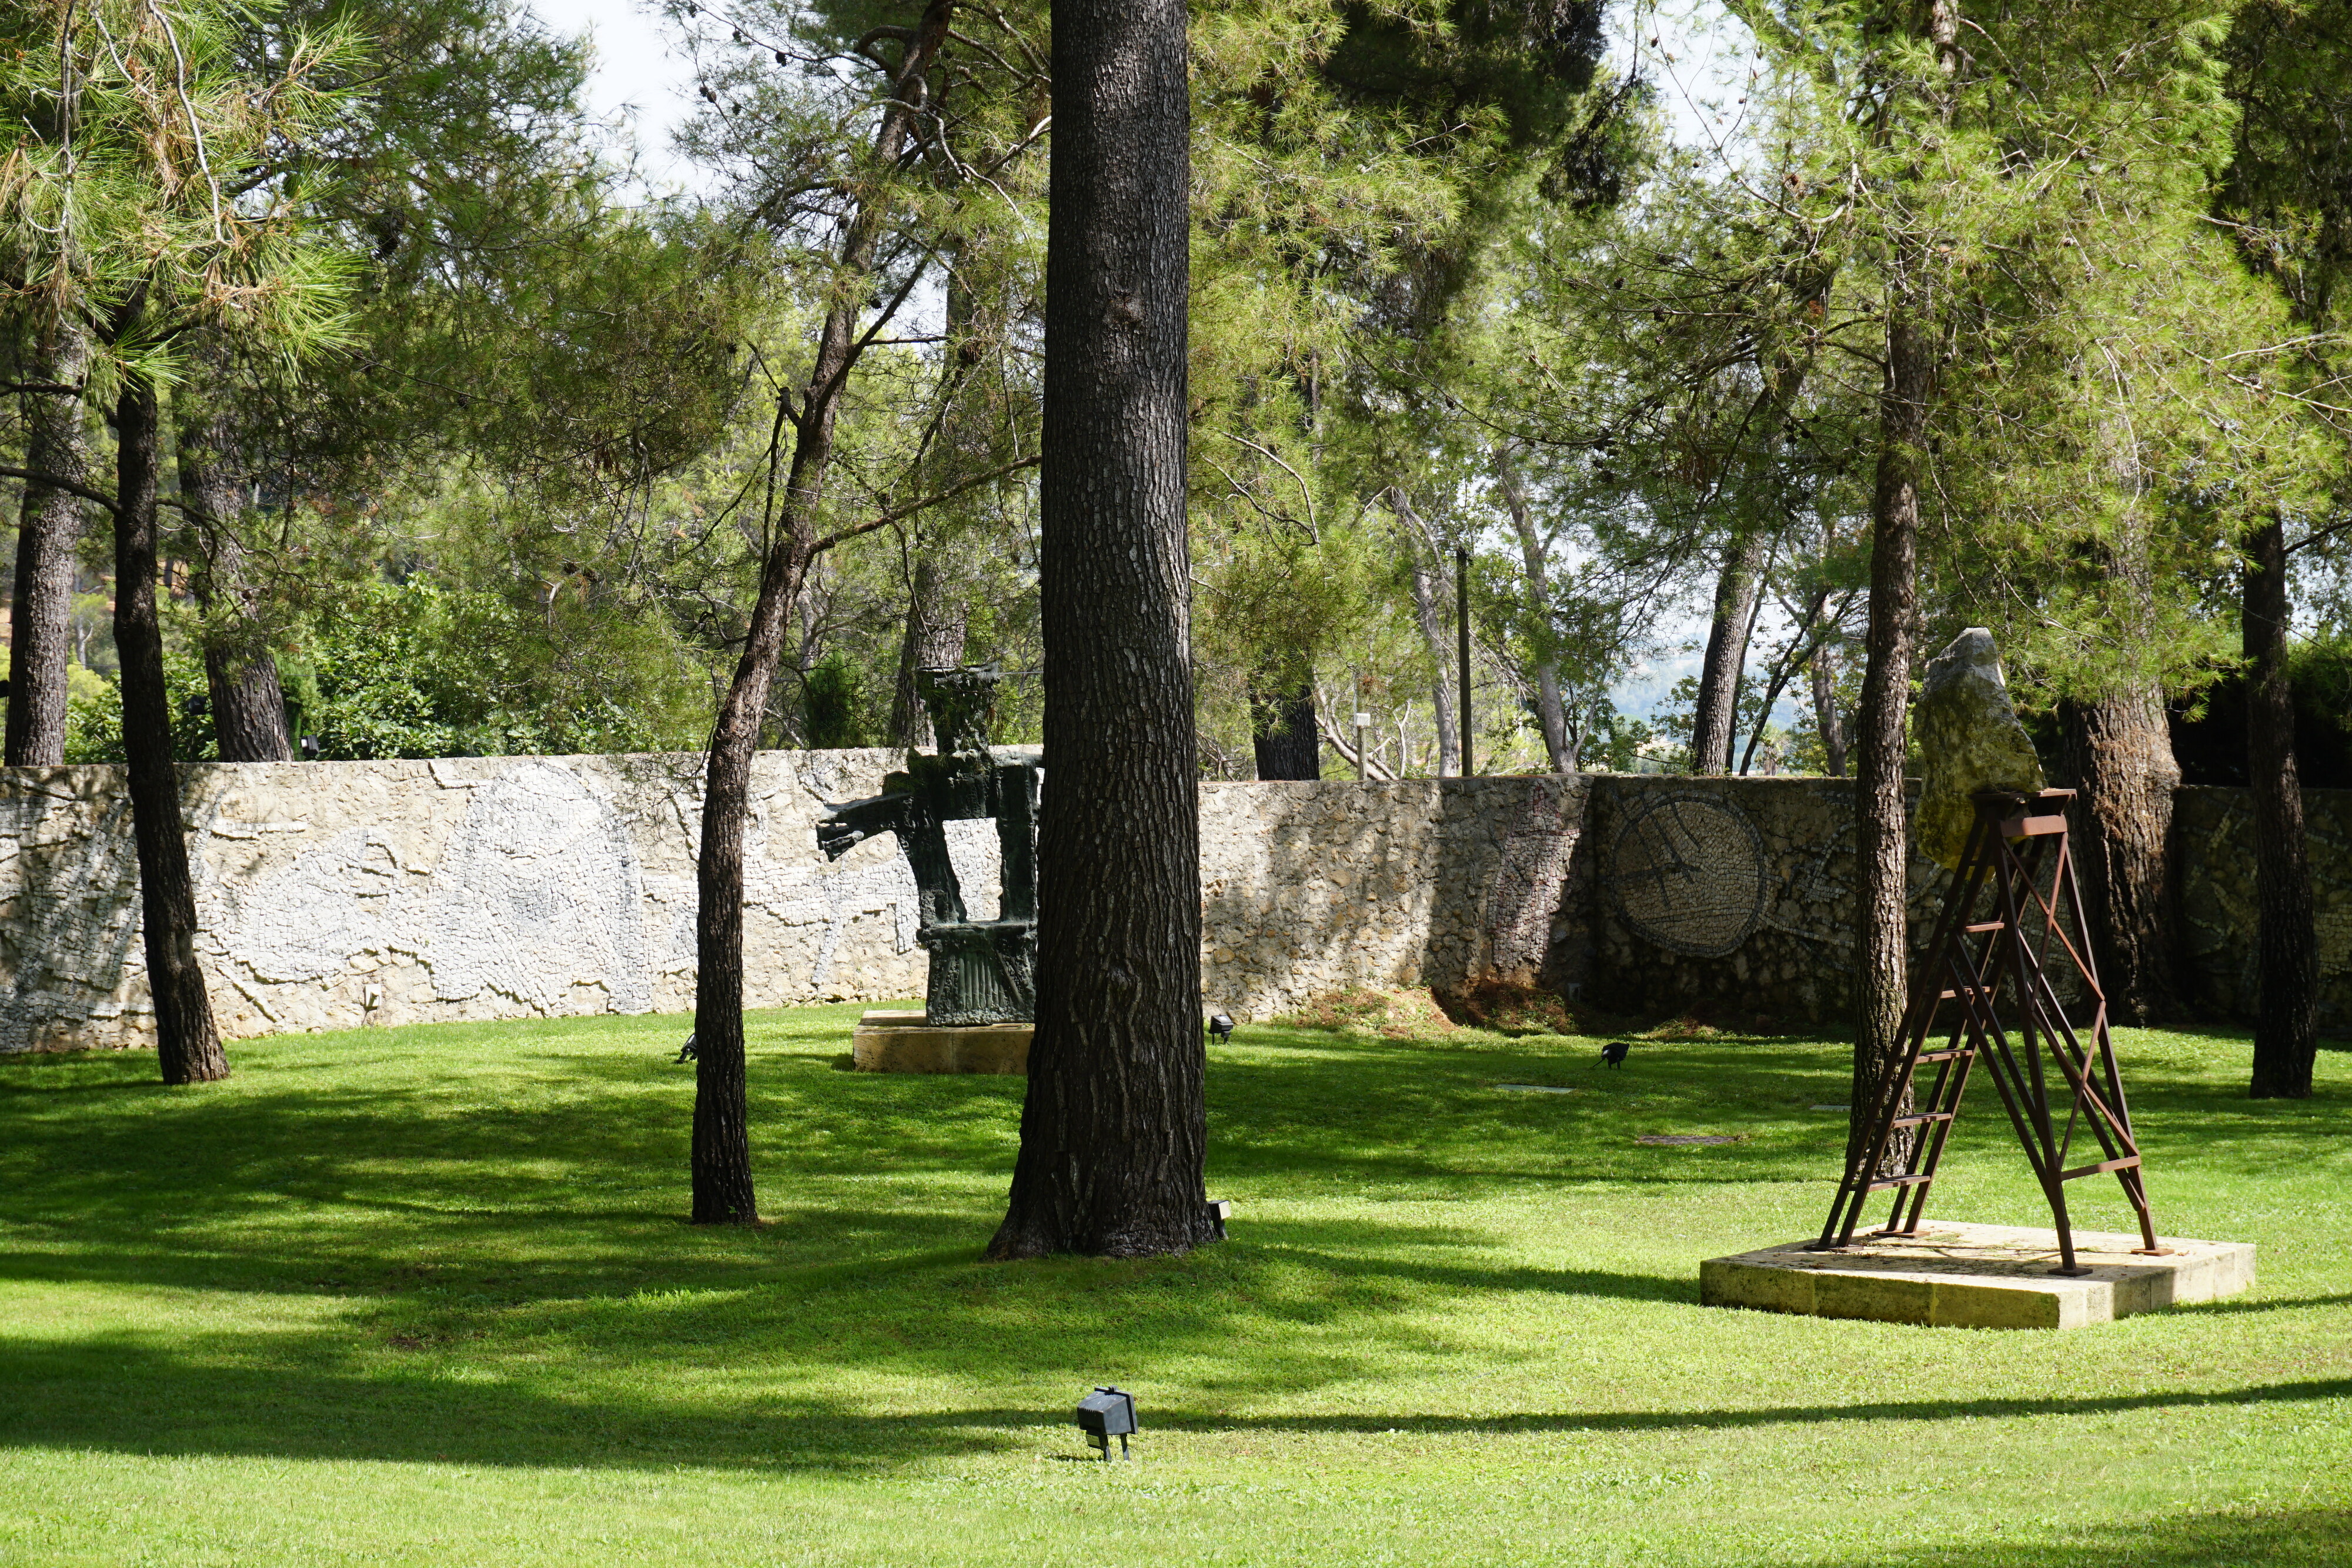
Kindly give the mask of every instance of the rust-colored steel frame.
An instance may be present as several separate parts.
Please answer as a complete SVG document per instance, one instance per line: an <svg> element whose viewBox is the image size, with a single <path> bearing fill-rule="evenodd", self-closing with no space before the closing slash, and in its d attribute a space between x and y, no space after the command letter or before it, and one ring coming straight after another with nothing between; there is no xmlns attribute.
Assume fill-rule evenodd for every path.
<svg viewBox="0 0 2352 1568"><path fill-rule="evenodd" d="M2087 945L2076 945L2087 925L2068 845L2066 810L2075 791L2056 789L2032 795L1990 792L1977 796L1977 815L1925 963L1910 989L1899 1063L1881 1080L1858 1158L1848 1166L1816 1250L1850 1246L1872 1193L1896 1194L1883 1236L1915 1235L1973 1067L1981 1057L2052 1209L2061 1252L2060 1275L2085 1274L2076 1259L2063 1188L2067 1182L2112 1171L2136 1212L2146 1252L2158 1252L2137 1148L2110 1035L2106 1004ZM2078 972L2092 1010L2087 1046L2066 1017L2048 969L2054 950ZM2095 1135L2103 1157L2070 1169L2066 1163L2079 1128ZM1921 1066L1936 1068L1920 1109L1904 1110ZM1945 1003L1955 1004L1956 1019L1939 1044L1932 1046ZM1896 1133L1913 1133L1899 1162L1887 1159ZM2064 1098L2063 1126L2052 1098L2053 1086ZM2062 912L2072 916L2074 939L2062 926ZM1989 918L1974 916L1990 894Z"/></svg>

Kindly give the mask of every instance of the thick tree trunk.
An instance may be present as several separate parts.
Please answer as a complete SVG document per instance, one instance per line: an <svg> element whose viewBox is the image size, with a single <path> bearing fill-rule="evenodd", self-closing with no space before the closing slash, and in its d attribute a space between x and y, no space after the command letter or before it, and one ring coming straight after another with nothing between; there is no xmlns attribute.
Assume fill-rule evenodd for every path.
<svg viewBox="0 0 2352 1568"><path fill-rule="evenodd" d="M1845 776L1847 761L1847 739L1843 715L1836 705L1836 650L1829 645L1817 648L1811 662L1811 689L1817 728L1824 748L1827 776L1839 779Z"/></svg>
<svg viewBox="0 0 2352 1568"><path fill-rule="evenodd" d="M63 761L67 723L68 670L75 651L71 615L77 558L87 500L36 479L25 483L19 518L5 733L5 764L56 766ZM84 485L89 476L81 435L82 400L79 392L27 391L20 394L27 469ZM46 325L35 370L37 379L55 386L80 388L89 371L91 350L85 331L68 318Z"/></svg>
<svg viewBox="0 0 2352 1568"><path fill-rule="evenodd" d="M2114 1019L2146 1026L2175 1016L2179 1009L2172 977L2169 842L2174 792L2182 777L2171 747L2161 689L2148 685L2095 704L2062 704L2066 776L2082 793L2083 812L2070 839L2090 930L2092 955Z"/></svg>
<svg viewBox="0 0 2352 1568"><path fill-rule="evenodd" d="M931 549L926 548L916 559L911 580L908 613L904 633L890 720L889 745L921 748L934 744L929 716L916 692L915 674L920 669L959 665L964 655L968 622L965 606L950 591Z"/></svg>
<svg viewBox="0 0 2352 1568"><path fill-rule="evenodd" d="M1183 1251L1215 1237L1206 1203L1195 735L1188 647L1186 504L1188 224L1187 16L1181 0L1056 0L1052 11L1055 124L1050 178L1041 560L1048 782L1042 821L1037 1017L1009 1210L988 1251L998 1260L1067 1252L1130 1257Z"/></svg>
<svg viewBox="0 0 2352 1568"><path fill-rule="evenodd" d="M1741 534L1728 544L1717 582L1708 639L1701 666L1692 746L1692 770L1702 775L1727 774L1738 725L1738 698L1748 640L1758 610L1767 543L1760 534Z"/></svg>
<svg viewBox="0 0 2352 1568"><path fill-rule="evenodd" d="M225 419L195 413L182 420L177 435L181 493L201 511L190 526L204 544L204 560L194 576L194 591L206 615L205 654L211 711L219 758L226 762L286 761L292 758L278 670L257 614L259 598L247 569L247 552L238 531L245 501L232 435Z"/></svg>
<svg viewBox="0 0 2352 1568"><path fill-rule="evenodd" d="M1551 631L1551 609L1546 547L1533 518L1524 485L1507 457L1499 465L1500 486L1520 544L1529 612L1548 640ZM1548 651L1535 661L1538 722L1552 770L1563 774L1575 770L1577 750L1570 737L1559 687L1558 661Z"/></svg>
<svg viewBox="0 0 2352 1568"><path fill-rule="evenodd" d="M1417 623L1434 672L1432 698L1438 748L1438 777L1459 777L1461 770L1460 738L1451 672L1452 657L1438 601L1444 587L1440 568L1433 563L1438 555L1435 540L1420 519L1401 487L1391 486L1387 496L1400 524L1402 540L1411 564L1411 583Z"/></svg>
<svg viewBox="0 0 2352 1568"><path fill-rule="evenodd" d="M870 192L852 212L841 246L841 274L793 426L793 448L779 526L773 529L745 645L714 726L708 758L698 873L697 1090L690 1155L693 1223L757 1223L756 1197L750 1158L741 959L743 850L751 770L762 720L793 611L801 603L817 547L816 525L842 392L858 354L859 279L871 269L883 226L882 197ZM887 170L902 155L930 66L947 36L954 7L950 0L930 0L905 47L875 148L875 163Z"/></svg>
<svg viewBox="0 0 2352 1568"><path fill-rule="evenodd" d="M1251 685L1249 695L1256 777L1261 780L1319 780L1320 739L1311 674L1286 682L1278 669Z"/></svg>
<svg viewBox="0 0 2352 1568"><path fill-rule="evenodd" d="M2257 1009L2250 1094L2255 1098L2310 1096L2315 1056L2318 964L2313 890L2294 737L2294 704L2286 657L2290 615L2284 525L2275 515L2252 534L2244 576L2241 641L2248 667L2248 763L2255 826L2257 928Z"/></svg>
<svg viewBox="0 0 2352 1568"><path fill-rule="evenodd" d="M172 1084L223 1080L229 1072L194 947L197 925L173 744L156 599L160 418L155 390L150 382L127 381L117 404L118 444L114 632L121 664L122 727L141 880L144 948L155 1010L162 1077Z"/></svg>
<svg viewBox="0 0 2352 1568"><path fill-rule="evenodd" d="M1866 669L1856 719L1857 914L1854 991L1856 1035L1850 1152L1867 1139L1870 1109L1901 1054L1901 1025L1907 996L1906 723L1915 632L1916 550L1925 437L1936 381L1935 334L1916 299L1898 300L1887 325L1888 371L1881 404L1874 491ZM1907 1155L1907 1147L1888 1151L1890 1164Z"/></svg>

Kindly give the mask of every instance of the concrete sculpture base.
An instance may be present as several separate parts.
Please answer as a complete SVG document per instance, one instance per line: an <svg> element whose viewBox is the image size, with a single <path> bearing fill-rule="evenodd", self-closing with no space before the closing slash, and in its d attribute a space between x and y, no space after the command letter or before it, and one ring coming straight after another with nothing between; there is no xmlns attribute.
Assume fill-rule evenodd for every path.
<svg viewBox="0 0 2352 1568"><path fill-rule="evenodd" d="M953 1074L958 1073L1024 1074L1034 1025L1026 1022L980 1026L929 1026L921 1010L867 1010L852 1036L852 1065L859 1071Z"/></svg>
<svg viewBox="0 0 2352 1568"><path fill-rule="evenodd" d="M1925 1325L1988 1328L2070 1328L2107 1322L2137 1312L2234 1295L2254 1281L2255 1248L2251 1244L2158 1238L2166 1255L2139 1255L2137 1236L2075 1231L2076 1260L2090 1271L2072 1278L2053 1273L2060 1260L2054 1230L1953 1223L1924 1226L1914 1238L1861 1237L1843 1251L1816 1252L1798 1241L1703 1262L1700 1281L1703 1304Z"/></svg>

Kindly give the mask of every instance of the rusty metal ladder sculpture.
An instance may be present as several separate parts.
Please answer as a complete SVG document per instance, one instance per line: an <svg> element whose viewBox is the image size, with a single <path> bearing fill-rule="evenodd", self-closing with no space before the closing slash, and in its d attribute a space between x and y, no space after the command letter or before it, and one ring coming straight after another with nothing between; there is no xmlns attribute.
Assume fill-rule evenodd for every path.
<svg viewBox="0 0 2352 1568"><path fill-rule="evenodd" d="M2033 795L1990 792L1977 796L1977 813L1925 964L1911 988L1904 1021L1904 1054L1879 1085L1858 1159L1849 1165L1816 1250L1850 1246L1871 1194L1895 1191L1894 1209L1879 1236L1914 1236L1975 1063L1983 1059L2053 1212L2061 1255L2060 1275L2080 1275L2063 1190L2068 1182L2113 1171L2137 1214L2145 1253L2158 1253L2141 1166L2110 1035L2106 1006L2086 944L2076 946L2087 927L2069 851L2065 811L2075 792L2054 789ZM2075 967L2093 1010L2087 1048L2069 1022L2047 968L2054 946ZM2102 1151L2101 1159L2071 1168L2066 1165L2078 1129L2087 1126ZM1909 1113L1903 1105L1921 1067L1937 1069L1926 1093ZM1899 1169L1887 1169L1888 1147L1900 1130L1915 1134ZM1957 1020L1937 1044L1936 1021L1946 1003L1956 1004ZM2005 988L2010 991L2013 1035L1998 1008ZM1993 904L1987 918L1974 917L1987 892ZM2061 913L2072 917L2074 938L2061 926ZM2053 1105L2053 1086L2066 1103Z"/></svg>

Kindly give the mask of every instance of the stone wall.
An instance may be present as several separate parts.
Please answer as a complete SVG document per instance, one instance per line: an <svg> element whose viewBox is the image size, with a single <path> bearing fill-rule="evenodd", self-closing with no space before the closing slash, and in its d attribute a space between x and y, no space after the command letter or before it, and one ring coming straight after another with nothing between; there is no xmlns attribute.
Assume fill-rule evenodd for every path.
<svg viewBox="0 0 2352 1568"><path fill-rule="evenodd" d="M1849 1018L1855 951L1856 840L1852 779L1605 776L1592 779L1587 827L1590 895L1580 916L1561 924L1590 934L1580 966L1564 953L1555 959L1555 974L1582 982L1581 997L1604 1009L1644 1018L1685 1011L1833 1026ZM1913 848L1906 869L1914 962L1925 956L1951 874ZM2077 990L2070 971L2054 976L2062 998L2071 1000Z"/></svg>
<svg viewBox="0 0 2352 1568"><path fill-rule="evenodd" d="M1690 1009L1831 1025L1848 1016L1853 961L1854 823L1851 780L1603 776L1591 779L1583 845L1585 905L1565 911L1559 925L1570 945L1554 953L1552 974L1605 1009L1648 1017ZM2184 1000L2202 1018L2244 1023L2253 1019L2254 911L2251 798L2242 789L2185 788L2177 792L2174 850ZM2305 791L2320 947L2322 1032L2352 1035L2352 790ZM1950 878L1941 867L1914 852L1907 866L1914 958L1928 942ZM2060 992L2071 999L2075 989L2062 968Z"/></svg>
<svg viewBox="0 0 2352 1568"><path fill-rule="evenodd" d="M694 755L191 766L182 771L205 965L221 1026L229 1037L381 1023L691 1009L699 757ZM1454 987L1495 968L1531 977L1544 963L1583 803L1580 779L1481 779L1380 784L1203 786L1204 989L1212 1004L1257 1018L1349 985ZM152 1040L130 821L118 768L0 769L0 1051ZM816 850L813 825L824 804L875 792L897 753L866 750L760 755L746 851L745 998L753 1007L919 997L925 980L913 879L893 839L868 841L831 864ZM974 913L993 914L998 894L997 841L992 823L950 823L950 849Z"/></svg>
<svg viewBox="0 0 2352 1568"><path fill-rule="evenodd" d="M231 1037L361 1024L691 1008L698 755L187 766L182 777L205 965L221 1028ZM152 1036L128 806L115 767L0 770L0 1049L135 1043ZM914 944L915 887L893 841L868 841L831 865L814 850L814 822L824 803L875 791L894 752L762 753L756 765L746 852L746 998L753 1006L920 994L925 956ZM951 831L950 851L972 882L993 885L997 844L988 823Z"/></svg>
<svg viewBox="0 0 2352 1568"><path fill-rule="evenodd" d="M1543 982L1611 1011L1649 1017L1691 1010L1829 1025L1843 1017L1853 976L1853 795L1847 780L1598 777L1202 785L1203 1002L1244 1019L1265 1018L1350 986L1458 990L1486 978ZM698 755L190 766L183 775L205 963L221 1026L231 1037L356 1025L605 1012L683 1012L692 1006ZM138 1043L151 1037L129 813L116 768L0 768L0 1050ZM761 753L746 851L746 1000L754 1007L920 996L924 978L913 879L893 839L869 841L831 864L816 851L813 825L824 804L875 792L895 752ZM2250 1015L2252 931L2251 824L2242 790L2183 789L2177 828L2185 963L2193 1000L2218 1018ZM2327 1030L2352 1032L2352 791L2308 791ZM991 823L950 824L950 852L975 914L995 909L998 847ZM1916 854L1911 863L1915 940L1924 941L1946 874Z"/></svg>
<svg viewBox="0 0 2352 1568"><path fill-rule="evenodd" d="M2187 1001L2213 1016L2250 1023L2256 1005L2254 856L2252 796L2245 789L2184 788L2176 794L2174 852L2179 882L2180 948ZM2352 1036L2352 790L2305 790L2304 794L2321 974L2318 1025L2323 1035Z"/></svg>
<svg viewBox="0 0 2352 1568"><path fill-rule="evenodd" d="M1456 990L1486 977L1533 982L1568 934L1559 923L1581 902L1569 887L1591 779L1554 777L1358 782L1205 784L1202 791L1204 1000L1239 1018L1262 1018L1294 1008L1315 995L1358 986Z"/></svg>

